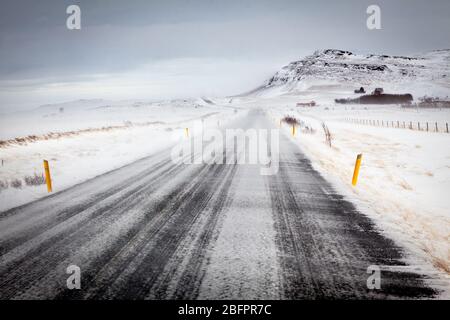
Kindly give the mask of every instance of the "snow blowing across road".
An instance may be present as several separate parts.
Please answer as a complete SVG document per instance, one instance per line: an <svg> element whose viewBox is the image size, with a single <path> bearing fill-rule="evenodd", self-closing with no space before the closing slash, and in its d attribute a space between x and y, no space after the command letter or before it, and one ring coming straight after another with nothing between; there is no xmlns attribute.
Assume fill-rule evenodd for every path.
<svg viewBox="0 0 450 320"><path fill-rule="evenodd" d="M334 99L346 99L361 82L371 91L375 80L395 91L406 84L415 98L425 92L442 96L450 87L444 79L449 71L447 51L432 52L420 58L362 56L337 50L324 50L287 66L256 90L233 98L177 100L156 102L87 100L41 107L31 112L6 115L0 122L0 298L9 299L326 299L425 299L450 297L450 203L447 194L450 187L450 134L445 130L450 118L449 109L427 109L396 106L338 105ZM67 268L80 268L83 288L71 291L67 286ZM43 159L49 160L54 192L49 195L41 177ZM351 185L356 154L363 154L357 186ZM424 130L410 130L406 123L421 125Z"/></svg>
<svg viewBox="0 0 450 320"><path fill-rule="evenodd" d="M172 161L170 146L122 167L36 201L0 214L0 298L5 299L286 299L353 298L385 299L398 298L433 298L443 294L442 277L424 268L400 246L329 184L288 135L279 135L279 169L274 175L261 175L260 166L239 162L252 150L245 145L225 143L223 153L228 161L221 163L205 163L197 160L203 154L194 150L190 163ZM229 129L279 130L274 122L262 108L238 113L226 123L215 128L224 133ZM71 266L79 267L82 277L81 290L68 290L66 269ZM372 282L373 270L378 270L380 279Z"/></svg>

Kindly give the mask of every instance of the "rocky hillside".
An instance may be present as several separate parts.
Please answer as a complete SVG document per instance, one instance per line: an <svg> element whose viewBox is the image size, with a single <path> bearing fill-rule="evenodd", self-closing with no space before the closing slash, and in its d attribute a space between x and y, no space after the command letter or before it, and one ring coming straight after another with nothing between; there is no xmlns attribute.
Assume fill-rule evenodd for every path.
<svg viewBox="0 0 450 320"><path fill-rule="evenodd" d="M391 84L398 87L403 84L407 85L423 83L428 85L432 84L441 88L443 92L450 90L450 50L443 50L433 51L422 55L408 56L394 56L369 54L365 55L357 54L343 50L329 49L327 50L317 51L301 60L292 62L284 67L262 85L251 93L256 94L267 91L288 92L295 90L305 89L305 85L317 83L357 86L367 86Z"/></svg>

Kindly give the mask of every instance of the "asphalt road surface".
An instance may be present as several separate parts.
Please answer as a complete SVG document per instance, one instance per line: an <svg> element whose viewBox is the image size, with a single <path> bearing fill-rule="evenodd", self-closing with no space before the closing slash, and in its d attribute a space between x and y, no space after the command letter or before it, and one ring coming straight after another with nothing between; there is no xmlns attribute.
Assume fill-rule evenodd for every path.
<svg viewBox="0 0 450 320"><path fill-rule="evenodd" d="M169 149L24 206L0 213L0 299L322 299L347 298L352 299L431 298L437 293L425 284L424 276L411 272L403 261L404 253L393 241L380 234L371 221L335 191L323 177L313 169L310 162L288 137L280 134L280 159L278 175L260 175L260 166L252 164L182 164L172 162ZM274 128L261 111L252 111L233 125L237 128ZM81 289L69 290L65 282L69 276L65 271L72 264L81 269ZM373 264L381 267L381 289L369 289L367 268ZM225 157L246 152L235 148L223 151Z"/></svg>

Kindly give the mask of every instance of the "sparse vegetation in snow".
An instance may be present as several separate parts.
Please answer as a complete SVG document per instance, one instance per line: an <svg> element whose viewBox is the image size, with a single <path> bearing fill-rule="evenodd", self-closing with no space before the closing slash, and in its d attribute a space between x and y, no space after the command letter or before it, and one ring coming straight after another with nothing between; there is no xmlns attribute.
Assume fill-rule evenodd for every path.
<svg viewBox="0 0 450 320"><path fill-rule="evenodd" d="M43 174L39 175L35 173L34 175L30 176L25 176L24 179L26 185L29 186L37 186L42 185L46 183L45 178Z"/></svg>

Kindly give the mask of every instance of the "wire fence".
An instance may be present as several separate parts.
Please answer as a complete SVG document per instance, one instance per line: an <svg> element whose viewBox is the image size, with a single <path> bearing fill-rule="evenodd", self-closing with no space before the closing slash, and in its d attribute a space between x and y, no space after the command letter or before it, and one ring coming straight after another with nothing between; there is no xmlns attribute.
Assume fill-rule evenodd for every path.
<svg viewBox="0 0 450 320"><path fill-rule="evenodd" d="M352 118L345 118L344 120L348 122L365 125L392 128L406 129L419 131L443 133L449 133L449 127L448 123L411 121L387 120L361 119Z"/></svg>

